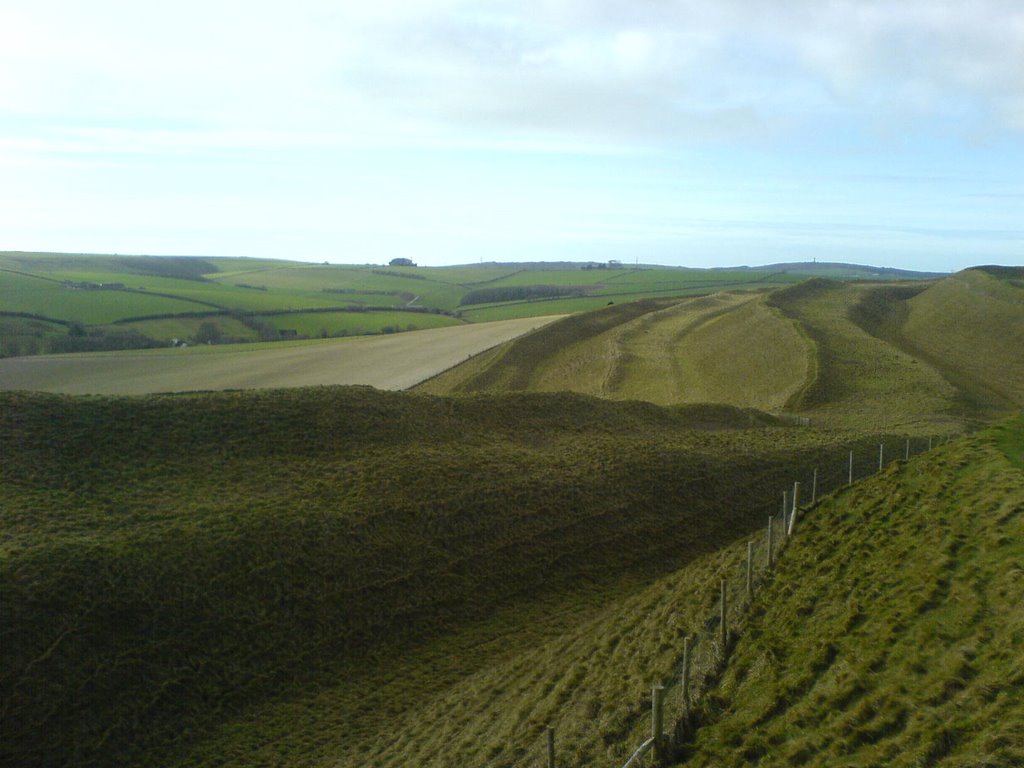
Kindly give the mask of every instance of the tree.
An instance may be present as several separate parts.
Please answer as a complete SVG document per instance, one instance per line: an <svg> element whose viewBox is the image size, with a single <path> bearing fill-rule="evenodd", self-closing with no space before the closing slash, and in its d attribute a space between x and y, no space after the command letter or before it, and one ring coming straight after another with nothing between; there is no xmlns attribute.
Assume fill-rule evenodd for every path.
<svg viewBox="0 0 1024 768"><path fill-rule="evenodd" d="M389 263L389 266L396 267L415 267L416 265L411 259L402 257L392 259Z"/></svg>
<svg viewBox="0 0 1024 768"><path fill-rule="evenodd" d="M198 343L212 343L221 339L221 332L217 324L209 321L201 323L195 335L195 341Z"/></svg>

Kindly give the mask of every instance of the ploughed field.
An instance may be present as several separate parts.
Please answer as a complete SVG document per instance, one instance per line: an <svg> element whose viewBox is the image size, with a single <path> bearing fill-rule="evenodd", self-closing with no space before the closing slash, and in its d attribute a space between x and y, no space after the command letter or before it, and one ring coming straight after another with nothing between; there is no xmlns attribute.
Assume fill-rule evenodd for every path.
<svg viewBox="0 0 1024 768"><path fill-rule="evenodd" d="M383 389L405 389L446 370L487 349L545 324L555 318L527 318L379 336L252 345L222 345L201 347L45 355L0 359L0 389L44 391L71 394L141 394L160 392L291 387L327 385L368 385Z"/></svg>

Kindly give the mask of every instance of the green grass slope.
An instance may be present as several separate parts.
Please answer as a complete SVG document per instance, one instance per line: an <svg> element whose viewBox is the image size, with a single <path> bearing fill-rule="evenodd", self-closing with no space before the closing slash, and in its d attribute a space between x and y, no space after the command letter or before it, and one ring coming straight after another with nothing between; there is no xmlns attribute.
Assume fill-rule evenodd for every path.
<svg viewBox="0 0 1024 768"><path fill-rule="evenodd" d="M768 586L760 593L718 689L706 702L705 718L686 766L834 766L841 765L1018 766L1024 764L1024 672L1020 661L1024 635L1024 495L1024 417L944 446L840 493L808 512Z"/></svg>
<svg viewBox="0 0 1024 768"><path fill-rule="evenodd" d="M191 766L216 764L237 766L318 765L443 768L450 765L533 766L546 764L545 728L551 724L557 731L556 757L559 766L621 765L649 730L649 691L652 679L671 680L679 662L680 638L700 628L713 608L719 576L737 571L743 553L734 547L697 557L676 571L585 582L563 592L546 592L499 609L494 614L399 655L381 657L352 666L314 690L264 704L237 718L229 719L167 760L168 765Z"/></svg>
<svg viewBox="0 0 1024 768"><path fill-rule="evenodd" d="M965 271L937 283L908 301L907 317L900 330L903 338L978 403L997 407L1024 408L1024 270L978 268Z"/></svg>
<svg viewBox="0 0 1024 768"><path fill-rule="evenodd" d="M813 348L798 325L767 305L763 296L744 302L711 318L679 338L673 349L673 357L678 375L677 396L688 402L718 402L776 412L783 410L798 392L806 386L815 369Z"/></svg>
<svg viewBox="0 0 1024 768"><path fill-rule="evenodd" d="M762 294L715 294L696 298L635 302L565 319L452 370L420 386L421 390L436 393L479 391L572 391L616 400L635 399L665 405L708 402L779 412L807 383L813 371L813 348L795 322L767 305Z"/></svg>
<svg viewBox="0 0 1024 768"><path fill-rule="evenodd" d="M776 412L794 412L824 426L843 430L912 432L919 435L957 431L1019 408L1024 397L1024 293L1013 267L999 270L978 268L932 283L847 283L817 278L764 294L715 294L694 298L638 302L571 317L463 364L420 386L423 390L438 394L473 391L573 391L613 399L638 399L661 404L712 402Z"/></svg>
<svg viewBox="0 0 1024 768"><path fill-rule="evenodd" d="M567 394L436 398L353 387L130 398L72 397L0 392L0 642L1 762L6 765L117 765L162 762L220 725L244 719L260 707L346 680L375 659L396 658L510 605L628 579L668 572L751 530L775 507L776 490L811 463L835 436L769 426L737 431L760 417L728 408L666 409L643 403L610 403ZM428 688L433 675L427 667L416 673Z"/></svg>
<svg viewBox="0 0 1024 768"><path fill-rule="evenodd" d="M965 415L959 402L959 392L934 368L891 342L872 334L858 323L865 294L877 295L877 286L840 283L821 279L813 279L792 287L773 292L769 303L797 322L814 345L815 371L812 383L791 401L790 407L822 424L841 429L896 430L920 433L955 431L964 427Z"/></svg>
<svg viewBox="0 0 1024 768"><path fill-rule="evenodd" d="M597 394L601 391L600 381L608 375L607 355L605 351L607 333L616 334L623 325L643 316L674 305L677 301L648 299L609 306L593 312L570 316L503 346L482 360L473 361L464 369L454 369L422 386L423 391L435 393L504 392L530 390L538 386L538 380L547 379L549 389ZM573 382L552 373L551 369L557 366L559 355L568 358L570 366L588 370Z"/></svg>

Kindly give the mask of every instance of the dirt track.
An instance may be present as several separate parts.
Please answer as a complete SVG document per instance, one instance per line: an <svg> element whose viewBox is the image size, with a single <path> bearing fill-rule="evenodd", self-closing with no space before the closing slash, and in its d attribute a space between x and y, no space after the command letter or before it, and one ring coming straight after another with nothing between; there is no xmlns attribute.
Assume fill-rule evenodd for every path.
<svg viewBox="0 0 1024 768"><path fill-rule="evenodd" d="M85 354L47 355L0 360L0 388L79 394L142 394L158 392L288 387L347 384L367 384L381 389L402 390L453 366L482 351L557 319L553 317L537 317L368 337L310 343L282 343L254 348L248 345Z"/></svg>

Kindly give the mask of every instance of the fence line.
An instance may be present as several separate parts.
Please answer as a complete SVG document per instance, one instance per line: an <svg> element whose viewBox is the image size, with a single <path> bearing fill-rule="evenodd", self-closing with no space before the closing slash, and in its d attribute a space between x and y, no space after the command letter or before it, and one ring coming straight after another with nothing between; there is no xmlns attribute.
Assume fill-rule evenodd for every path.
<svg viewBox="0 0 1024 768"><path fill-rule="evenodd" d="M753 540L748 541L743 586L733 587L734 596L729 596L729 580L722 577L716 614L704 622L704 630L688 633L683 638L682 658L668 685L658 681L652 689L651 704L652 734L632 752L621 768L641 768L649 758L656 767L681 758L683 745L691 741L700 725L696 718L696 702L717 683L727 666L731 640L735 640L737 634L730 635L730 627L740 630L756 594L758 584L768 579L772 569L788 538L795 533L799 510L805 513L819 505L819 477L826 478L815 466L811 483L811 500L805 507L800 504L800 480L793 483L791 500L788 489L783 491L781 529L776 532L775 515L768 515L766 536L760 546ZM879 445L877 470L855 477L855 451L851 450L847 461L833 486L833 493L853 484L856 479L864 479L884 470L885 439ZM675 709L679 714L667 732L663 726L667 697L678 690L678 701ZM548 768L557 768L554 726L547 726ZM901 459L910 460L912 443L908 436ZM757 569L758 550L763 550L763 568ZM927 446L916 453L932 451L933 441L929 436Z"/></svg>

